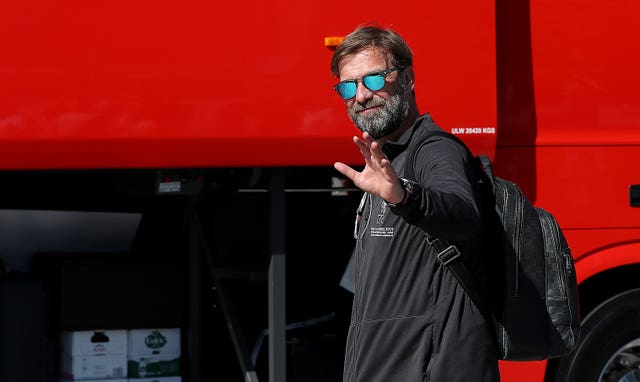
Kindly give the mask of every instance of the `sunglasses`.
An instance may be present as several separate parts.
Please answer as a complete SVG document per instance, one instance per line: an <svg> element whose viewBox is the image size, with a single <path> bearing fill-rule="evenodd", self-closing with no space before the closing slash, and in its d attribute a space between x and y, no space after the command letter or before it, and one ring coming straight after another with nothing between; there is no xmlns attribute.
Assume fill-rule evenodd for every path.
<svg viewBox="0 0 640 382"><path fill-rule="evenodd" d="M365 87L371 91L378 91L384 87L386 77L391 73L400 69L396 67L397 68L392 68L381 71L372 72L362 77L362 80L349 80L341 81L332 88L345 100L348 100L356 96L357 90L358 82L362 82Z"/></svg>

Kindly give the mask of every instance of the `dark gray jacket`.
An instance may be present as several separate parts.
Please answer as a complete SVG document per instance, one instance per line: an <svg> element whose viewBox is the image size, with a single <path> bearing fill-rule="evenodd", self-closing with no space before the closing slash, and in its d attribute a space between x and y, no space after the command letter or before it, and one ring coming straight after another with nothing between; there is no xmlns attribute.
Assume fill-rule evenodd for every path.
<svg viewBox="0 0 640 382"><path fill-rule="evenodd" d="M483 275L479 236L482 220L476 171L464 148L450 139L434 137L419 149L414 166L417 187L408 202L398 207L391 207L378 197L365 195L359 211L359 221L356 225L356 282L352 316L347 342L344 375L344 382L421 382L426 381L447 382L462 381L493 382L499 380L495 340L487 323L450 272L442 267L436 258L434 249L425 241L425 233L454 242L461 248L468 265ZM421 118L395 142L387 142L383 148L399 175L403 176L407 150L426 130L439 129L426 114ZM481 285L488 280L481 277Z"/></svg>

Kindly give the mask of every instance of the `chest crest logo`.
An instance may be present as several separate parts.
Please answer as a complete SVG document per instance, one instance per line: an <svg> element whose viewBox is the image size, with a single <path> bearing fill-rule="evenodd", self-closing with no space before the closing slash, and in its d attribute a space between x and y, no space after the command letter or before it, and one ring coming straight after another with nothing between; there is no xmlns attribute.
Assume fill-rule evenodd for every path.
<svg viewBox="0 0 640 382"><path fill-rule="evenodd" d="M382 201L380 211L378 215L377 214L376 224L380 225L383 224L385 216L386 216L387 212L387 203L384 201Z"/></svg>

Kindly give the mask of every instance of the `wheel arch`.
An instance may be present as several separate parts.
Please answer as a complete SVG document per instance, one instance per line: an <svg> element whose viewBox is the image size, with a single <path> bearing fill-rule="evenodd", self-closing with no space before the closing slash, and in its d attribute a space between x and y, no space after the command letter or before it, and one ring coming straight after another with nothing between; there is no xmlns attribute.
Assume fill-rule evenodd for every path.
<svg viewBox="0 0 640 382"><path fill-rule="evenodd" d="M640 242L630 242L608 247L586 254L576 261L576 267L581 315L583 319L590 312L603 302L612 297L630 289L640 288Z"/></svg>

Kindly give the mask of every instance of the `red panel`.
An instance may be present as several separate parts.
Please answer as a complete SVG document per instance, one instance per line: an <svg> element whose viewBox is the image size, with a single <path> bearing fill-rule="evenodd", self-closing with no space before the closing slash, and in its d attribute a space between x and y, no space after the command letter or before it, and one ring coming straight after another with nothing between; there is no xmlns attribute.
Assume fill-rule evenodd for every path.
<svg viewBox="0 0 640 382"><path fill-rule="evenodd" d="M637 30L637 21L640 17L640 6L636 0L623 0L608 2L589 0L579 2L544 0L532 2L512 2L498 0L498 81L500 140L501 146L567 145L640 144L640 94L636 90L640 85L640 54L634 47L640 46L640 35Z"/></svg>
<svg viewBox="0 0 640 382"><path fill-rule="evenodd" d="M619 242L615 245L608 245L604 247L597 248L598 251L590 253L583 257L576 265L578 280L579 283L598 273L600 273L606 270L631 264L638 264L638 253L640 253L640 242L636 239L639 233L637 229L632 238L636 242Z"/></svg>
<svg viewBox="0 0 640 382"><path fill-rule="evenodd" d="M515 362L508 362L504 361L500 363L500 367L501 381L506 382L542 382L544 379L546 361Z"/></svg>
<svg viewBox="0 0 640 382"><path fill-rule="evenodd" d="M340 100L330 88L334 81L329 72L330 50L323 46L325 36L344 35L365 19L395 27L409 42L415 51L419 101L423 112L429 111L444 127L495 126L495 81L493 23L493 4L488 0L469 2L462 13L459 5L442 2L415 3L421 11L401 15L389 11L389 2L375 1L364 6L352 2L328 1L215 2L198 0L176 2L136 1L23 0L0 3L0 82L3 90L0 96L0 169L189 166L209 167L331 164L334 160L357 161L358 157L349 137L357 132L348 120ZM493 144L480 141L475 145L491 150Z"/></svg>
<svg viewBox="0 0 640 382"><path fill-rule="evenodd" d="M559 5L557 1L545 0L536 3L532 10L532 34L539 140L543 144L640 144L640 94L637 90L640 86L640 53L635 47L640 46L640 36L637 25L640 15L640 6L636 0L620 0L605 3L593 0L580 1L578 6L569 0Z"/></svg>

